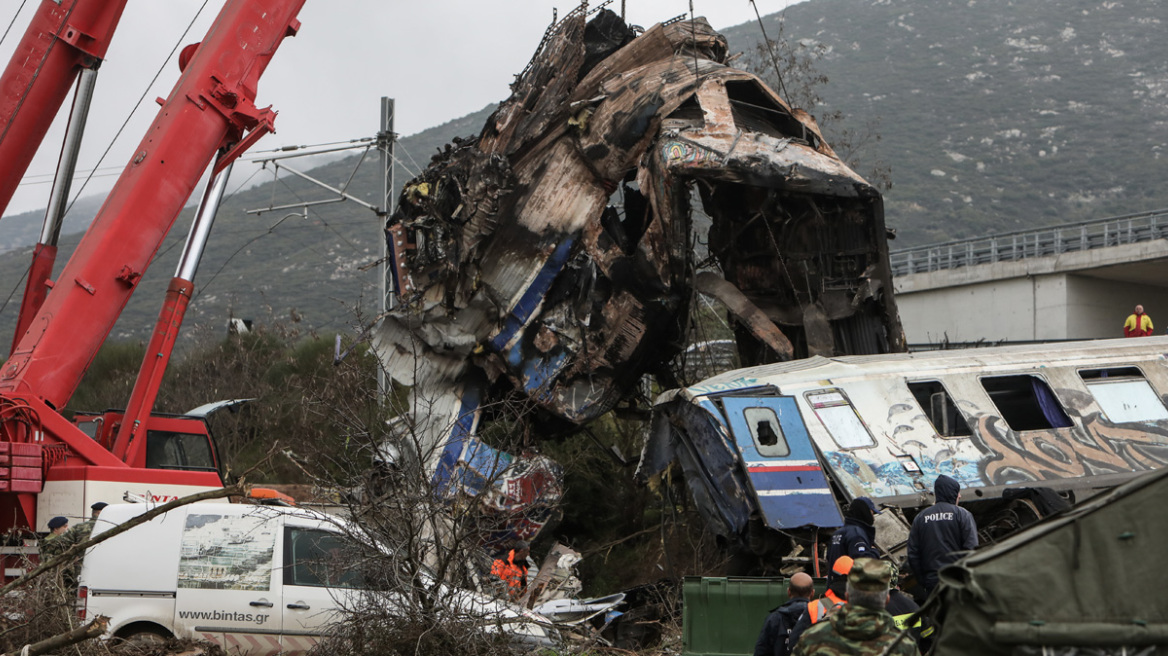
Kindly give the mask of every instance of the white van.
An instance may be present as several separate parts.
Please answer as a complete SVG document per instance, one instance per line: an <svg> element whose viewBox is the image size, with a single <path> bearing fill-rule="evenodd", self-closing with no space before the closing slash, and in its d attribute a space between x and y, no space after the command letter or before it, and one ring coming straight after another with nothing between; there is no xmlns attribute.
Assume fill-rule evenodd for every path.
<svg viewBox="0 0 1168 656"><path fill-rule="evenodd" d="M321 568L321 563L344 544L344 520L312 511L287 507L223 503L198 503L176 509L88 549L79 578L78 603L83 617L108 616L108 638L141 639L175 637L208 640L230 652L253 656L303 653L316 644L348 601L360 594L360 575L351 568L338 577L336 568ZM506 631L518 641L549 646L554 643L547 619L468 591L458 591L453 602L460 610L491 618L485 625ZM147 511L146 504L119 504L105 507L94 531L94 536Z"/></svg>

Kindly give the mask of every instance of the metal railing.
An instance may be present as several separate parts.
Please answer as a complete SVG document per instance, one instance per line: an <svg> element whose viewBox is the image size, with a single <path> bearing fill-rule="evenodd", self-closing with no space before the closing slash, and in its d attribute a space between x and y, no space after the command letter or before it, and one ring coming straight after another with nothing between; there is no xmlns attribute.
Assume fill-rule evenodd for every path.
<svg viewBox="0 0 1168 656"><path fill-rule="evenodd" d="M1034 229L904 249L890 252L892 275L897 276L1005 261L1011 261L1155 240L1168 237L1168 208L1152 211Z"/></svg>

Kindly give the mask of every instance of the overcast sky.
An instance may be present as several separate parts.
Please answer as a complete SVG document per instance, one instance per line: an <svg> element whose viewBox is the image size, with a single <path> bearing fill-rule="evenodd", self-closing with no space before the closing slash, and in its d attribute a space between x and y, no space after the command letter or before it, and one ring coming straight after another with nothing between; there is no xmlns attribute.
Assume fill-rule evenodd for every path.
<svg viewBox="0 0 1168 656"><path fill-rule="evenodd" d="M375 135L378 128L380 97L396 98L396 131L406 136L477 110L508 95L508 85L529 60L558 6L560 17L577 5L566 0L429 0L409 3L390 0L308 0L300 13L301 31L296 37L285 41L261 80L257 106L272 105L279 113L275 134L263 138L252 150L340 141ZM200 41L224 2L220 0L130 0L101 70L78 169L91 170L143 93L145 99L86 189L85 195L111 187L158 110L154 98L167 96L180 73L173 59L163 68L153 88L146 88L176 44ZM45 206L68 109L68 100L6 213L17 213ZM750 0L691 0L696 15L704 15L716 29L756 19ZM625 0L628 21L645 27L690 11L690 0ZM0 62L6 64L40 1L28 0L0 47ZM755 0L763 16L792 4L794 0ZM0 29L11 21L19 3L9 0L0 8ZM620 0L608 6L619 13Z"/></svg>

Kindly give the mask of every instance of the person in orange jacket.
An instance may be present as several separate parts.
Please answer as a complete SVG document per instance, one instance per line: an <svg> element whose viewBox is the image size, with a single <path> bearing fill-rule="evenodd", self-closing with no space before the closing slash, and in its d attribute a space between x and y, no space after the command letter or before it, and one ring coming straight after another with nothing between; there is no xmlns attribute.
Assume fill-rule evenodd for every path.
<svg viewBox="0 0 1168 656"><path fill-rule="evenodd" d="M1148 315L1144 313L1144 309L1142 305L1136 305L1133 314L1129 315L1124 324L1124 333L1125 337L1134 337L1149 336L1153 334L1153 325L1152 321Z"/></svg>
<svg viewBox="0 0 1168 656"><path fill-rule="evenodd" d="M491 570L492 575L499 577L506 585L509 597L513 600L518 600L522 595L526 587L528 566L527 559L530 553L530 547L526 541L518 541L509 552L506 559L497 559L493 562Z"/></svg>

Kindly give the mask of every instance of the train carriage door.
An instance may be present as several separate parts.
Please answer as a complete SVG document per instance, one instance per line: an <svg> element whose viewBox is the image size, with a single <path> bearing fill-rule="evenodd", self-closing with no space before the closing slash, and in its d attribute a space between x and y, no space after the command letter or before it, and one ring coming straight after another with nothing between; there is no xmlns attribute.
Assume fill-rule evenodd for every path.
<svg viewBox="0 0 1168 656"><path fill-rule="evenodd" d="M843 526L843 521L794 399L790 397L722 397L722 401L737 446L741 454L767 525L778 530L810 525L829 528Z"/></svg>

